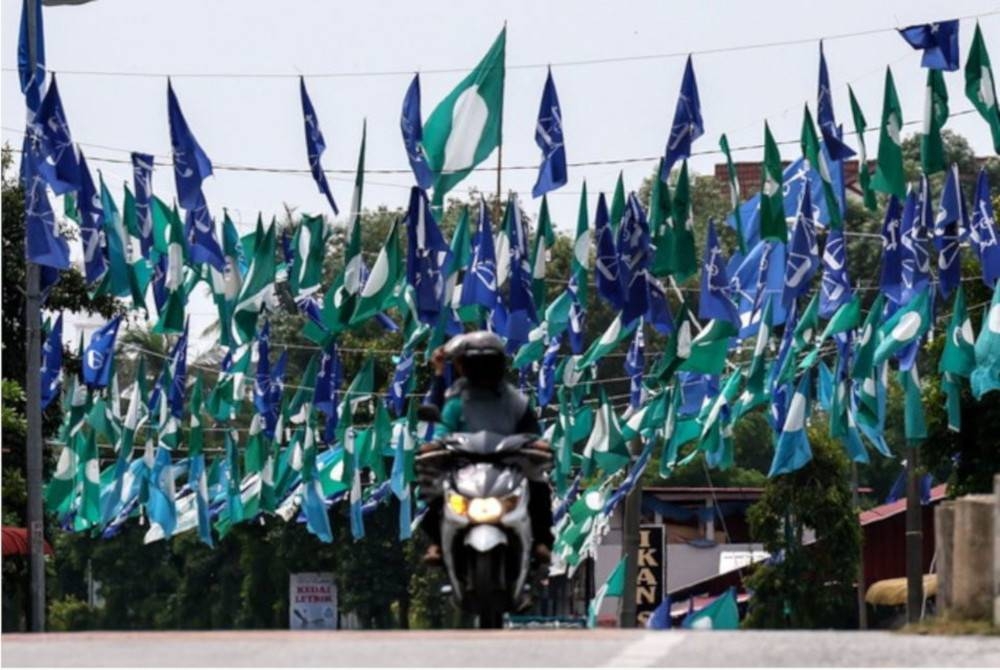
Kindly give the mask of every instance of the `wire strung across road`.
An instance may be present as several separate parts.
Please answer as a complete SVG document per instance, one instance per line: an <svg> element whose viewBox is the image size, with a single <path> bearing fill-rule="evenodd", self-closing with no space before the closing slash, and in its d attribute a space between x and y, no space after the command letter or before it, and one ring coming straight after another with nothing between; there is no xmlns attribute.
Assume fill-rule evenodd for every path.
<svg viewBox="0 0 1000 670"><path fill-rule="evenodd" d="M506 65L505 70L519 70L585 66L680 58L692 55L704 55L728 53L840 40L897 31L899 27L881 27L870 29L816 36L683 51L667 52L545 62L513 64ZM250 73L228 72L205 72L187 73L147 72L116 70L65 70L48 67L60 75L109 77L239 79L254 78L258 79L313 78L341 78L407 76L415 74L414 70L333 71L327 72L291 73L258 72ZM445 74L468 73L471 69L466 67L420 69L420 74ZM1000 14L1000 9L986 12L955 17L959 20L978 19ZM17 68L5 67L3 72L17 72Z"/></svg>

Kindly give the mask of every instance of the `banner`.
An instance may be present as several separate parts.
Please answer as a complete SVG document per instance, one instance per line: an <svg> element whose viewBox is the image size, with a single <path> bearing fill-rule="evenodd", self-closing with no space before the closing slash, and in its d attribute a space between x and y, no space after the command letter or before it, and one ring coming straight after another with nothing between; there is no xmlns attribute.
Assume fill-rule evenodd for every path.
<svg viewBox="0 0 1000 670"><path fill-rule="evenodd" d="M294 630L309 629L337 629L337 590L333 573L324 572L320 573L289 573L289 627Z"/></svg>
<svg viewBox="0 0 1000 670"><path fill-rule="evenodd" d="M663 525L641 525L640 530L640 537L636 586L637 626L643 627L662 599L666 580L666 562L665 529Z"/></svg>

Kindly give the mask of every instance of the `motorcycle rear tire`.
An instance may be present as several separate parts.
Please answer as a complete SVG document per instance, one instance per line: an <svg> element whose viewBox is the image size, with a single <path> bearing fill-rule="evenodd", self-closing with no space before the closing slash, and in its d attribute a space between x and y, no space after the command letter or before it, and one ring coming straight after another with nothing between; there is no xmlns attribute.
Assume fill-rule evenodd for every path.
<svg viewBox="0 0 1000 670"><path fill-rule="evenodd" d="M478 553L474 555L472 570L474 589L476 596L476 612L478 616L478 628L483 629L498 629L503 627L504 603L506 596L500 572L504 567L503 550L494 550L487 553Z"/></svg>

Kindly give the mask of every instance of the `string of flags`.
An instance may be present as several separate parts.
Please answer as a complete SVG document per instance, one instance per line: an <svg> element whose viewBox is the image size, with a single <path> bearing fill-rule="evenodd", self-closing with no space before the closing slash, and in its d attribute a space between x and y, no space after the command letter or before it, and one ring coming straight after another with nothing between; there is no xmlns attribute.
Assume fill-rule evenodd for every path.
<svg viewBox="0 0 1000 670"><path fill-rule="evenodd" d="M948 321L940 365L950 428L960 431L959 392L967 384L976 398L1000 389L1000 252L987 172L979 173L970 211L956 165L948 166L939 136L949 113L942 73L958 69L958 21L902 29L903 39L923 52L929 93L919 183L906 183L900 139L903 118L891 71L887 69L876 170L869 174L863 135L867 121L849 90L858 145L850 148L834 115L826 60L820 45L816 116L805 106L799 154L786 168L766 122L760 190L746 201L723 134L732 208L725 221L710 221L704 250L696 250L689 159L705 131L693 61L688 57L671 128L647 204L619 181L610 201L599 192L593 212L583 185L568 277L553 277L548 261L556 239L546 195L568 183L561 105L551 70L546 77L534 136L542 157L532 197L542 198L534 232L516 195L510 195L497 220L484 201L465 209L449 240L438 225L444 195L501 145L506 31L502 31L478 65L422 120L419 74L404 94L399 127L414 180L404 217L393 223L371 267L362 253L366 128L364 124L340 267L329 284L323 270L333 233L325 217L305 214L290 230L258 218L254 231L242 236L228 215L214 220L201 187L214 170L168 80L167 99L176 201L168 204L154 193L154 157L133 152L133 183L118 202L100 176L96 184L70 129L54 78L18 59L30 118L23 151L28 260L41 265L46 291L70 265L69 248L57 227L49 193L63 196L63 213L80 229L86 282L94 293L113 296L170 341L170 352L156 379L147 376L144 355L132 380L121 388L115 362L122 316L117 316L79 345L82 373L63 375L63 314L47 324L41 377L43 408L61 397L65 412L58 463L44 497L64 528L115 536L129 522L148 523L147 543L192 530L209 546L236 525L267 514L302 523L322 541L333 541L328 510L346 500L352 537L364 537L366 515L393 496L399 504L399 537L406 539L421 516L414 495L413 454L432 429L417 419L416 367L420 356L468 328L488 328L504 337L522 388L531 394L556 456L553 483L558 495L556 560L571 572L599 543L610 515L656 457L661 477L701 456L714 469L734 466L733 427L747 412L764 411L775 436L771 477L793 472L812 460L806 426L822 417L853 460L867 463L870 449L892 456L883 436L889 370L894 367L904 390L906 438L917 442L926 435L915 362L934 323ZM874 211L885 198L878 296L866 311L849 273L843 160L858 155L864 204ZM201 282L207 286L218 314L220 365L209 378L188 360L188 298ZM270 320L279 314L276 287L284 283L306 321L302 335L316 347L300 378L288 384L288 350L272 354ZM384 391L375 388L375 358L348 372L342 359L344 335L372 325L403 336ZM1000 121L989 58L978 25L965 67L966 93L990 128L1000 152ZM322 166L325 141L304 80L299 82L307 156L311 174L334 214L340 212ZM993 297L976 334L959 267L964 248L971 248ZM616 405L596 367L616 359L626 345L621 380L629 390ZM586 319L599 300L616 313L599 338L587 342ZM738 242L726 257L718 226L730 226ZM945 172L944 188L935 202L926 175ZM645 349L653 334L666 342L657 353ZM102 443L113 449L113 461L99 457ZM634 439L643 445L637 458L626 447ZM679 285L698 277L697 292Z"/></svg>

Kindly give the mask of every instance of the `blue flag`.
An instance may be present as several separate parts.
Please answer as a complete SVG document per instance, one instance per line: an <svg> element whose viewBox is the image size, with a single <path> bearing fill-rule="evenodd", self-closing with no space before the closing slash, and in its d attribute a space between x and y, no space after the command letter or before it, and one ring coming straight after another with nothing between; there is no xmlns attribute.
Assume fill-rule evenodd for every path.
<svg viewBox="0 0 1000 670"><path fill-rule="evenodd" d="M415 290L418 316L422 322L432 326L436 324L443 306L445 279L452 260L451 250L440 230L425 192L416 186L411 189L411 195L406 219L408 248L406 270L407 281Z"/></svg>
<svg viewBox="0 0 1000 670"><path fill-rule="evenodd" d="M527 230L516 196L512 193L508 200L506 211L506 230L510 245L509 291L507 322L505 332L509 342L519 344L527 341L529 331L539 323L534 301L532 281L533 281Z"/></svg>
<svg viewBox="0 0 1000 670"><path fill-rule="evenodd" d="M60 376L63 350L62 345L63 321L61 312L47 336L42 349L42 363L40 371L41 394L40 398L42 412L46 409L53 400L59 396L60 388Z"/></svg>
<svg viewBox="0 0 1000 670"><path fill-rule="evenodd" d="M82 374L84 382L91 389L103 388L108 386L113 365L115 341L122 316L117 316L94 332L84 354L82 365Z"/></svg>
<svg viewBox="0 0 1000 670"><path fill-rule="evenodd" d="M143 258L149 259L153 243L153 233L152 218L150 206L152 194L152 172L154 165L154 159L152 155L133 151L131 155L133 170L134 199L137 225L140 232L140 247Z"/></svg>
<svg viewBox="0 0 1000 670"><path fill-rule="evenodd" d="M811 282L818 268L819 264L814 215L810 188L804 188L787 255L787 263L785 268L783 297L782 302L786 307L809 290Z"/></svg>
<svg viewBox="0 0 1000 670"><path fill-rule="evenodd" d="M188 325L185 323L185 329L175 344L171 353L169 365L170 371L170 387L167 392L167 400L170 414L178 420L183 418L185 410L185 401L187 378Z"/></svg>
<svg viewBox="0 0 1000 670"><path fill-rule="evenodd" d="M717 319L729 322L736 328L740 328L740 318L737 308L728 297L729 283L726 273L726 263L716 234L714 221L710 219L708 225L702 272L698 314L699 320Z"/></svg>
<svg viewBox="0 0 1000 670"><path fill-rule="evenodd" d="M255 410L264 417L268 414L271 395L271 370L269 358L270 334L269 321L265 321L264 325L259 332L257 338L257 366L254 381L252 398Z"/></svg>
<svg viewBox="0 0 1000 670"><path fill-rule="evenodd" d="M669 138L665 150L665 154L660 175L661 181L667 182L673 165L678 161L690 157L692 143L705 132L701 115L699 95L691 57L688 56Z"/></svg>
<svg viewBox="0 0 1000 670"><path fill-rule="evenodd" d="M215 228L215 223L211 216L203 195L199 189L196 195L193 205L186 210L184 225L191 263L207 263L218 271L223 272L226 265L224 253L218 239Z"/></svg>
<svg viewBox="0 0 1000 670"><path fill-rule="evenodd" d="M400 123L403 140L409 162L418 186L425 191L432 187L434 179L434 175L427 161L427 156L422 144L421 96L419 74L415 74L408 88L404 98Z"/></svg>
<svg viewBox="0 0 1000 670"><path fill-rule="evenodd" d="M79 193L78 204L80 216L80 228L81 242L83 247L86 284L93 286L102 279L108 268L105 246L102 235L104 216L100 195L92 180L85 158L81 152L80 156L81 176L81 188Z"/></svg>
<svg viewBox="0 0 1000 670"><path fill-rule="evenodd" d="M535 134L535 142L542 152L543 157L536 183L532 190L533 197L537 198L566 184L568 179L560 104L550 68L549 69L544 88L539 110Z"/></svg>
<svg viewBox="0 0 1000 670"><path fill-rule="evenodd" d="M405 411L407 396L411 386L415 362L415 354L413 350L404 348L397 360L391 383L389 387L387 403L397 416L401 416Z"/></svg>
<svg viewBox="0 0 1000 670"><path fill-rule="evenodd" d="M643 377L645 366L645 347L642 323L636 329L635 334L627 352L624 366L626 375L630 377L630 385L629 406L634 410L638 410L644 402L646 393L643 384Z"/></svg>
<svg viewBox="0 0 1000 670"><path fill-rule="evenodd" d="M152 281L154 301L158 312L162 312L168 297L168 291L166 287L166 280L169 262L168 254L158 254L154 253L155 261L153 264L153 272Z"/></svg>
<svg viewBox="0 0 1000 670"><path fill-rule="evenodd" d="M35 11L35 23L36 27L34 45L35 69L31 70L31 48L28 21L28 0L23 0L21 13L17 52L19 78L21 90L25 95L28 109L32 112L38 109L41 89L45 78L45 55L42 5L41 1L34 3Z"/></svg>
<svg viewBox="0 0 1000 670"><path fill-rule="evenodd" d="M311 173L320 191L327 199L335 215L340 214L334 199L321 163L321 157L326 148L325 141L319 126L318 118L306 89L304 78L300 76L300 93L303 116L307 154Z"/></svg>
<svg viewBox="0 0 1000 670"><path fill-rule="evenodd" d="M952 164L943 187L939 209L934 228L934 242L938 252L938 266L939 288L941 295L946 298L960 284L960 244L968 233L970 225L966 203L959 179L957 164Z"/></svg>
<svg viewBox="0 0 1000 670"><path fill-rule="evenodd" d="M648 270L651 259L650 228L643 208L634 192L629 194L621 224L618 228L617 249L619 256L619 271L624 302L622 316L622 321L626 324L643 315L648 309Z"/></svg>
<svg viewBox="0 0 1000 670"><path fill-rule="evenodd" d="M672 620L670 615L671 603L671 599L668 594L661 601L654 610L646 622L646 628L654 630L664 630L671 629L672 625Z"/></svg>
<svg viewBox="0 0 1000 670"><path fill-rule="evenodd" d="M978 175L974 204L969 231L972 245L980 261L983 280L987 287L993 288L1000 277L1000 246L991 198L987 173L984 167Z"/></svg>
<svg viewBox="0 0 1000 670"><path fill-rule="evenodd" d="M45 160L31 148L22 158L24 186L25 228L25 252L28 260L39 265L57 270L69 269L70 265L70 251L67 241L59 234L44 180L39 173L38 165ZM34 146L32 142L25 146Z"/></svg>
<svg viewBox="0 0 1000 670"><path fill-rule="evenodd" d="M620 277L619 260L612 227L610 226L608 210L604 194L600 192L595 215L595 236L597 243L597 250L595 266L595 275L598 294L611 305L614 310L620 310L624 302Z"/></svg>
<svg viewBox="0 0 1000 670"><path fill-rule="evenodd" d="M759 242L750 249L746 256L741 256L738 252L730 261L730 265L727 273L730 278L730 294L737 305L740 322L740 331L738 335L740 339L754 336L758 329L762 313L764 289L766 283L768 258L772 242L764 240Z"/></svg>
<svg viewBox="0 0 1000 670"><path fill-rule="evenodd" d="M168 111L175 180L178 201L183 209L189 209L197 206L203 180L213 173L211 162L191 132L183 115L168 77Z"/></svg>
<svg viewBox="0 0 1000 670"><path fill-rule="evenodd" d="M842 306L850 301L853 296L853 291L851 287L847 268L846 245L843 229L831 229L827 235L822 260L822 278L819 308L819 316L824 319L828 319Z"/></svg>
<svg viewBox="0 0 1000 670"><path fill-rule="evenodd" d="M79 158L73 142L65 112L62 105L55 76L53 75L51 82L31 125L34 133L39 139L39 152L45 160L39 165L39 172L57 195L80 189L82 176Z"/></svg>
<svg viewBox="0 0 1000 670"><path fill-rule="evenodd" d="M890 195L887 205L881 234L882 236L883 250L879 284L881 291L887 295L894 303L901 304L902 275L902 262L900 250L900 236L902 209L899 201L894 195Z"/></svg>
<svg viewBox="0 0 1000 670"><path fill-rule="evenodd" d="M539 407L544 407L550 404L555 394L555 379L556 363L562 342L562 334L560 333L550 339L546 348L538 374L537 402Z"/></svg>
<svg viewBox="0 0 1000 670"><path fill-rule="evenodd" d="M284 390L284 378L287 365L288 354L287 350L283 350L272 370L268 401L268 410L264 417L265 421L264 432L269 439L274 440L277 433L277 426L281 412L282 398Z"/></svg>
<svg viewBox="0 0 1000 670"><path fill-rule="evenodd" d="M817 121L820 128L824 143L832 160L839 161L855 155L854 151L842 141L842 130L836 123L834 113L831 90L822 41L820 41L820 51L817 102Z"/></svg>
<svg viewBox="0 0 1000 670"><path fill-rule="evenodd" d="M914 49L923 50L921 64L924 68L951 71L958 70L960 61L958 33L959 33L959 19L910 26L897 30L903 38Z"/></svg>
<svg viewBox="0 0 1000 670"><path fill-rule="evenodd" d="M489 209L485 201L481 199L479 210L477 231L473 239L472 248L472 260L463 280L460 302L462 306L478 305L492 311L497 302L497 270L493 236L491 228Z"/></svg>
<svg viewBox="0 0 1000 670"><path fill-rule="evenodd" d="M901 283L901 300L906 303L914 294L927 286L930 280L929 267L929 256L926 247L926 230L923 226L919 213L921 206L918 192L911 189L904 204L901 220L900 233ZM926 186L926 175L923 179Z"/></svg>
<svg viewBox="0 0 1000 670"><path fill-rule="evenodd" d="M674 331L673 319L663 286L655 277L647 277L647 298L648 304L644 319L654 330L662 335L671 335Z"/></svg>

